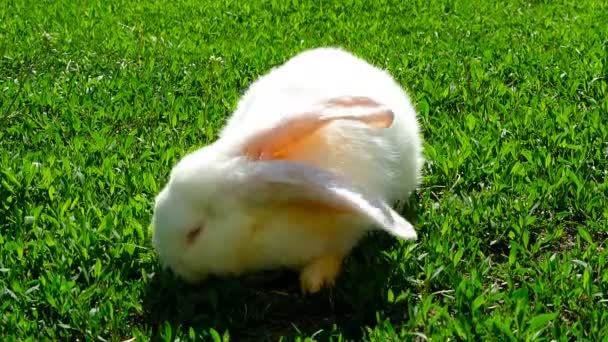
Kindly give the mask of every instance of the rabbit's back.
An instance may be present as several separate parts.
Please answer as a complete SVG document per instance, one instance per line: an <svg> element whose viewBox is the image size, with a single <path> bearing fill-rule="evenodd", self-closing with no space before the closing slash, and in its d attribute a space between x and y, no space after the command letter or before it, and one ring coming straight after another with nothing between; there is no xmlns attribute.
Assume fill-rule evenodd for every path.
<svg viewBox="0 0 608 342"><path fill-rule="evenodd" d="M356 183L391 199L401 198L417 186L423 161L420 133L415 111L408 97L396 81L386 72L345 51L334 48L318 48L301 53L257 80L250 87L241 100L235 112L222 132L222 138L229 139L249 134L272 126L285 117L328 99L343 96L367 96L391 108L395 115L394 125L386 129L373 129L361 123L349 121L337 121L329 125L293 151L288 158L312 164L327 170L348 176Z"/></svg>

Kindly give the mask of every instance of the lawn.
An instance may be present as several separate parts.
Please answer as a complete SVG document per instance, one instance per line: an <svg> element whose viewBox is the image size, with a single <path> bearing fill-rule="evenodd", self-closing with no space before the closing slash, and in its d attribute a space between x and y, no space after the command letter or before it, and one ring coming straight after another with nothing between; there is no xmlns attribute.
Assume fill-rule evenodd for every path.
<svg viewBox="0 0 608 342"><path fill-rule="evenodd" d="M135 2L123 0L55 1L3 0L0 11L0 335L12 340L175 340L399 340L599 340L608 338L608 59L608 2L596 0L530 1L439 0L421 1L254 1L164 0ZM154 197L166 181L172 166L182 155L215 140L218 132L247 86L258 76L304 49L329 45L341 46L388 70L407 90L418 107L428 161L422 188L412 197L407 216L416 222L420 240L404 243L380 233L368 237L350 256L336 288L306 297L299 293L297 275L289 272L265 272L238 278L213 279L199 286L188 286L161 270L148 233Z"/></svg>

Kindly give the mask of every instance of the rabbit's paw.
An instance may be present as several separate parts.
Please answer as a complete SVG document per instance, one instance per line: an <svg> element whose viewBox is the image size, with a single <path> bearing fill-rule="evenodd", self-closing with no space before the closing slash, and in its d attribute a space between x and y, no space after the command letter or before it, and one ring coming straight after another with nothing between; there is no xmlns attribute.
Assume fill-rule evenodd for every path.
<svg viewBox="0 0 608 342"><path fill-rule="evenodd" d="M312 294L318 292L324 287L333 287L342 265L342 257L334 255L329 256L324 256L313 260L302 269L300 276L301 289L304 294L308 293Z"/></svg>

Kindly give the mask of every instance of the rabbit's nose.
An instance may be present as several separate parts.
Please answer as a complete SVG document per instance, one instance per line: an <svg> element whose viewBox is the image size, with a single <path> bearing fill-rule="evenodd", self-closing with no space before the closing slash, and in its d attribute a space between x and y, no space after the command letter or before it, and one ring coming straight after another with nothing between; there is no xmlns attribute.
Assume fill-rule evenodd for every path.
<svg viewBox="0 0 608 342"><path fill-rule="evenodd" d="M202 230L202 227L199 226L189 231L186 236L186 241L187 245L191 245L196 239L200 234Z"/></svg>

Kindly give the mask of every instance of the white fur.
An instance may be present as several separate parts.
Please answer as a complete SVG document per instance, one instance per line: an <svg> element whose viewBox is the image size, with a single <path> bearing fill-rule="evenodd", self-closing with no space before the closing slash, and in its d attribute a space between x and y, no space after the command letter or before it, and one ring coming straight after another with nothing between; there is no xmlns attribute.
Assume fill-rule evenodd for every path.
<svg viewBox="0 0 608 342"><path fill-rule="evenodd" d="M418 186L424 161L421 137L415 111L407 95L390 75L345 51L335 48L318 48L301 53L254 82L245 94L216 142L185 157L173 169L169 182L157 197L153 221L154 233L153 242L162 262L188 280L197 281L209 274L239 273L254 270L284 266L298 268L315 258L331 252L348 253L366 230L374 227L374 223L395 222L396 213L377 206L378 201L404 199ZM321 149L302 151L299 160L304 167L298 168L291 164L286 167L300 172L283 171L281 164L252 161L241 155L242 144L254 134L275 125L283 118L330 98L341 96L367 96L391 109L395 118L392 126L385 129L372 129L361 123L349 121L336 121L323 129L324 144ZM324 201L346 201L367 215L368 220L361 217L343 216L332 218L331 224L346 227L341 234L314 233L310 224L327 224L322 216L313 216L310 220L294 219L293 212L272 209L285 198L325 196ZM326 175L346 178L347 183L340 183L339 190L323 191ZM203 231L191 246L185 246L185 236L196 224L203 224ZM298 182L309 182L317 186L318 192L304 188ZM266 217L262 229L254 227L261 217ZM389 227L384 229L397 236L406 237L407 232L401 235Z"/></svg>
<svg viewBox="0 0 608 342"><path fill-rule="evenodd" d="M374 192L385 194L388 199L398 199L406 197L420 183L420 173L424 161L421 135L415 111L407 95L388 73L341 49L333 48L318 48L303 52L254 82L243 97L234 113L220 135L222 139L235 142L242 137L272 125L299 108L303 108L326 98L357 95L368 96L392 109L395 114L395 121L392 127L386 130L370 130L361 125L350 122L340 122L329 127L326 135L330 148L320 151L314 151L313 155L307 156L306 161L340 174L347 174L360 184L367 184ZM352 145L338 143L345 140L351 141Z"/></svg>

